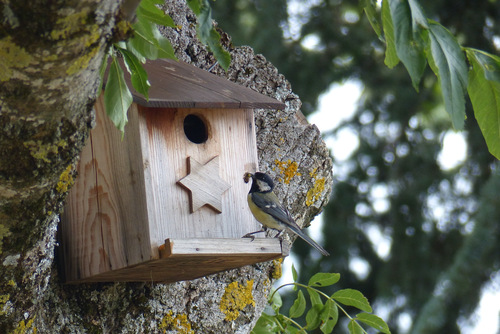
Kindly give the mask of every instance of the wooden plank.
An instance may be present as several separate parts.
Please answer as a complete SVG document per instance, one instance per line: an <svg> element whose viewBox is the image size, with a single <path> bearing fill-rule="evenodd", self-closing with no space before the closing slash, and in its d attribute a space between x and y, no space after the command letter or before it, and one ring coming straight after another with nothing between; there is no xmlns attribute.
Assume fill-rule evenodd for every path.
<svg viewBox="0 0 500 334"><path fill-rule="evenodd" d="M160 252L160 258L200 255L201 256L214 256L223 254L236 256L250 256L267 254L278 255L282 255L282 249L280 240L276 238L256 238L253 240L250 238L241 238L237 239L223 238L199 239L167 239L164 246Z"/></svg>
<svg viewBox="0 0 500 334"><path fill-rule="evenodd" d="M274 238L251 241L247 239L213 239L209 240L189 239L183 240L179 239L171 240L170 243L174 252L169 256L121 269L110 271L80 280L65 282L69 284L89 282L115 282L119 281L132 282L163 282L167 283L198 278L223 271L283 257L280 248L280 241ZM219 247L223 244L232 245L229 247ZM247 255L238 248L249 252ZM192 249L195 253L189 253Z"/></svg>
<svg viewBox="0 0 500 334"><path fill-rule="evenodd" d="M134 101L143 106L159 108L212 108L235 109L259 108L268 109L285 109L285 104L273 98L264 95L225 79L186 63L169 59L158 59L153 61L149 60L143 65L148 74L148 79L151 84L148 101L133 89L128 71L124 70L126 80L133 93ZM124 69L123 61L120 61Z"/></svg>
<svg viewBox="0 0 500 334"><path fill-rule="evenodd" d="M149 236L142 158L141 158L137 108L131 107L128 114L129 120L123 140L120 133L105 114L102 94L96 102L96 126L91 132L91 139L83 151L78 169L79 176L69 195L62 221L62 243L65 250L65 263L66 279L71 280L89 277L108 271L147 261L152 258Z"/></svg>
<svg viewBox="0 0 500 334"><path fill-rule="evenodd" d="M151 247L157 249L168 238L239 238L245 234L260 229L260 225L253 217L248 207L247 196L250 185L243 182L243 173L256 171L258 164L252 110L246 109L239 112L226 112L219 109L176 109L162 110L140 107L141 130L144 134L142 153L146 168L144 172L147 190L148 215L150 223ZM204 206L192 213L189 205L189 193L176 182L187 175L187 157L191 157L200 163L204 164L219 155L219 176L232 187L222 194L221 214ZM183 119L194 112L206 121L208 130L208 140L201 144L196 144L188 140L183 130Z"/></svg>
<svg viewBox="0 0 500 334"><path fill-rule="evenodd" d="M188 174L177 182L189 191L190 212L192 213L198 210L205 205L209 206L219 213L222 213L222 194L232 186L219 177L219 156L217 155L205 164L201 164L191 157L187 157L187 162Z"/></svg>

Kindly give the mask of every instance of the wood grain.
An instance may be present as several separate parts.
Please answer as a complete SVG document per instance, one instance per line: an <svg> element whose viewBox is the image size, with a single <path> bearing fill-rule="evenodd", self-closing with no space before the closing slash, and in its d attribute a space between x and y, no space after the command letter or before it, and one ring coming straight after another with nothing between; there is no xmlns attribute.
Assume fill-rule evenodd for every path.
<svg viewBox="0 0 500 334"><path fill-rule="evenodd" d="M202 206L207 205L220 214L222 211L222 197L225 191L229 189L232 186L219 177L219 156L215 156L205 164L200 163L191 157L187 157L186 161L187 163L188 174L177 182L181 185L189 192L189 198L190 214L200 209Z"/></svg>
<svg viewBox="0 0 500 334"><path fill-rule="evenodd" d="M224 249L235 252L216 253L201 258L196 248L216 250L221 247L221 240L240 240L241 236L261 228L250 213L246 200L249 186L243 182L244 172L255 172L258 165L252 109L213 109L149 108L133 104L128 112L129 121L123 138L105 114L102 96L96 103L96 126L91 133L91 140L82 153L78 169L79 176L69 195L61 225L62 244L66 281L71 282L84 282L108 280L150 280L161 281L173 279L169 272L179 269L188 274L176 275L176 279L187 279L277 257L275 248L271 256L266 248L254 249L260 241L250 245L239 242ZM210 203L217 211L205 205L190 204L189 193L176 182L190 173L188 162L192 159L203 166L215 158L217 164L198 175L198 180L215 180L217 175L227 184L218 190L219 203ZM192 255L184 254L192 268L188 269L177 257L160 258L159 246L164 247L166 239L176 240L189 239L195 249ZM206 124L207 140L199 145L187 139L183 126L185 117L192 114L198 116ZM215 182L208 182L196 190L202 192L212 187L217 189ZM207 242L217 242L209 248ZM149 270L146 278L143 270Z"/></svg>
<svg viewBox="0 0 500 334"><path fill-rule="evenodd" d="M149 236L143 170L140 148L140 140L137 126L127 126L127 132L122 142L121 134L114 126L104 112L102 95L96 102L96 126L91 132L90 140L82 152L77 170L79 175L69 195L61 222L62 242L64 252L66 276L72 279L91 276L106 271L121 268L151 259L151 248L149 242ZM130 108L128 117L131 124L137 123L137 108Z"/></svg>
<svg viewBox="0 0 500 334"><path fill-rule="evenodd" d="M148 261L137 265L117 270L106 272L79 280L67 280L69 284L88 282L127 281L163 282L167 283L198 278L226 270L240 267L246 265L267 261L282 257L280 240L275 238L265 239L256 239L252 243L249 238L239 239L186 239L168 239L165 244L170 252L163 252L160 259Z"/></svg>
<svg viewBox="0 0 500 334"><path fill-rule="evenodd" d="M257 157L252 110L240 110L236 111L219 109L176 109L146 108L139 105L139 113L141 120L141 132L149 137L143 141L142 153L148 167L145 171L148 209L152 247L159 247L168 238L238 238L249 232L259 229L259 225L253 218L246 202L249 185L244 183L242 178L245 171L255 171L257 166ZM205 164L215 156L219 156L219 176L232 186L222 195L221 215L204 206L191 214L188 193L176 182L188 174L186 158L191 157L200 163ZM197 144L190 142L183 131L183 121L186 116L193 113L203 119L208 127L208 138L205 143Z"/></svg>
<svg viewBox="0 0 500 334"><path fill-rule="evenodd" d="M132 88L134 101L142 106L162 108L219 108L238 109L242 108L285 109L285 103L259 93L247 88L186 63L169 59L158 59L156 60L147 60L143 66L148 74L148 79L151 85L148 93L149 101ZM128 86L132 87L128 71L124 70L125 76ZM124 68L123 62L120 58L120 65Z"/></svg>

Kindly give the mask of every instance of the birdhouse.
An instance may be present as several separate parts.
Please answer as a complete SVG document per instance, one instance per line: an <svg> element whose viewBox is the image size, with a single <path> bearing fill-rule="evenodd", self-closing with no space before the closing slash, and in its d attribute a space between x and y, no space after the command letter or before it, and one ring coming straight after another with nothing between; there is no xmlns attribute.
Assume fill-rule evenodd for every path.
<svg viewBox="0 0 500 334"><path fill-rule="evenodd" d="M61 221L60 240L63 263L63 274L67 283L118 281L154 281L169 282L197 278L221 271L284 256L279 239L272 238L257 238L253 241L242 236L261 227L251 214L246 201L249 185L243 182L244 172L254 172L258 166L253 108L275 109L284 108L284 103L258 93L188 64L171 60L157 60L144 64L151 84L148 101L133 91L134 101L128 112L128 123L123 137L106 116L102 95L95 103L96 125L91 132L89 142L82 151L78 167L78 177L69 195Z"/></svg>

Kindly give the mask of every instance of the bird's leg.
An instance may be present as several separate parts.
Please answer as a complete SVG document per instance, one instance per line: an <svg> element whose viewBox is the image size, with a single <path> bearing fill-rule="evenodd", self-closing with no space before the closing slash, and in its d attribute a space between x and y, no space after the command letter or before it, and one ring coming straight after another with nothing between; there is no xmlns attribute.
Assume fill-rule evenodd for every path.
<svg viewBox="0 0 500 334"><path fill-rule="evenodd" d="M280 230L276 236L274 237L277 238L281 241L283 240L283 234L284 230Z"/></svg>
<svg viewBox="0 0 500 334"><path fill-rule="evenodd" d="M245 234L242 238L251 238L251 240L252 242L255 238L256 237L252 235L255 234L263 232L266 232L267 228L265 227L261 228L263 229L257 231Z"/></svg>

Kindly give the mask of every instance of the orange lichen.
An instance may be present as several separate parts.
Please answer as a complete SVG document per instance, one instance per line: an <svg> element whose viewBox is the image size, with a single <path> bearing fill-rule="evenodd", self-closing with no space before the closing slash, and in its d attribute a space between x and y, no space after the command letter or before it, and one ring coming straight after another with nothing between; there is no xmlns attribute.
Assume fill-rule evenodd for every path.
<svg viewBox="0 0 500 334"><path fill-rule="evenodd" d="M189 322L186 314L178 314L174 316L172 311L169 311L163 318L161 323L158 328L164 333L168 330L174 330L178 332L176 333L183 334L194 334L194 331L192 330L190 322Z"/></svg>
<svg viewBox="0 0 500 334"><path fill-rule="evenodd" d="M282 180L279 180L287 184L289 184L292 178L296 176L300 176L302 174L298 172L298 163L293 161L293 163L290 159L287 161L283 161L275 160L275 164L278 168L280 171L280 175L282 175Z"/></svg>
<svg viewBox="0 0 500 334"><path fill-rule="evenodd" d="M233 282L229 284L226 288L221 300L220 306L220 310L225 314L225 321L232 321L238 318L240 311L244 309L248 305L255 306L255 302L253 298L252 292L253 288L253 280L248 280L245 285L241 285L237 282Z"/></svg>

